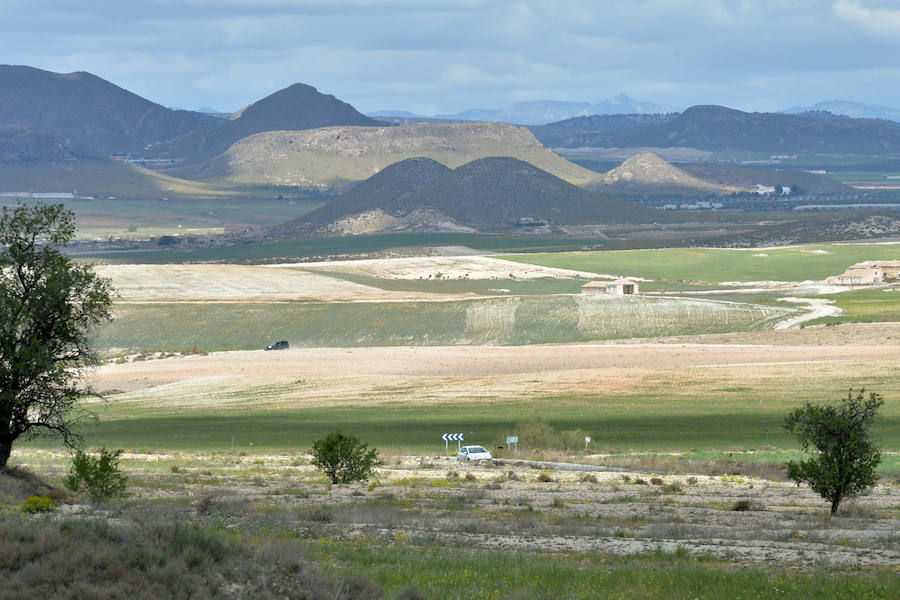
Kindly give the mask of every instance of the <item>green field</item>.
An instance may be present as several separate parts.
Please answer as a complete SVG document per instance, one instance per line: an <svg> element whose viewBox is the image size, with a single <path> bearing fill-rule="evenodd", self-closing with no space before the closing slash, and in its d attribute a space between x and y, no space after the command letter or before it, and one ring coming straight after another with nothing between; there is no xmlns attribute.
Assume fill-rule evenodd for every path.
<svg viewBox="0 0 900 600"><path fill-rule="evenodd" d="M879 392L887 399L872 434L887 451L880 472L900 473L900 402L900 383L889 363L849 363L840 365L780 366L754 377L727 368L663 370L655 377L638 381L632 391L591 395L502 395L474 387L466 397L432 402L430 388L421 390L409 383L370 388L355 398L337 399L328 406L291 406L291 397L319 390L317 380L247 381L238 387L214 381L169 385L117 396L109 406L94 405L101 419L83 425L81 431L91 446L121 447L137 451L296 453L305 452L317 438L339 426L376 446L404 454L442 454L441 433L463 431L467 441L496 447L519 426L540 419L557 432L580 430L592 437L591 450L625 456L635 453L665 454L672 451L686 460L701 461L736 455L741 461L783 461L798 445L780 426L787 412L807 401L820 402L845 395L848 388L864 388ZM534 453L526 433L522 433L520 448L525 456ZM58 447L57 441L39 439L28 443L44 447Z"/></svg>
<svg viewBox="0 0 900 600"><path fill-rule="evenodd" d="M883 288L856 290L835 294L826 295L820 297L834 301L845 313L835 317L829 317L815 320L810 324L819 324L849 322L888 321L900 321L900 296L898 296L898 288Z"/></svg>
<svg viewBox="0 0 900 600"><path fill-rule="evenodd" d="M684 248L599 252L574 252L550 254L506 255L499 258L524 263L602 273L632 276L669 281L678 280L704 282L749 281L792 281L819 280L842 273L847 266L865 260L900 260L900 244L830 244L797 247L735 250L728 249Z"/></svg>
<svg viewBox="0 0 900 600"><path fill-rule="evenodd" d="M171 351L195 347L206 351L261 348L275 339L286 339L296 346L358 346L551 343L741 331L765 328L793 313L791 308L697 299L635 296L625 297L565 295L535 295L438 302L265 303L117 303L116 318L97 332L94 344L104 353L120 353L155 349Z"/></svg>

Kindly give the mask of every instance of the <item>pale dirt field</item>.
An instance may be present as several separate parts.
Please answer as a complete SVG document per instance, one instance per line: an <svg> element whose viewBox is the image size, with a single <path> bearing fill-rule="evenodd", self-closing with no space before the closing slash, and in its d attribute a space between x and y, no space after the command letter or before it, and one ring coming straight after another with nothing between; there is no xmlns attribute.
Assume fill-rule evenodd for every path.
<svg viewBox="0 0 900 600"><path fill-rule="evenodd" d="M562 278L581 277L600 279L605 278L615 278L611 275L599 275L595 273L525 264L483 256L459 256L445 257L433 256L424 258L420 257L372 259L348 261L333 261L317 263L301 263L304 269L357 274L390 279L485 279L489 280L506 279ZM297 267L301 265L283 265L287 268Z"/></svg>
<svg viewBox="0 0 900 600"><path fill-rule="evenodd" d="M276 352L254 351L223 352L206 355L105 365L88 378L97 390L120 394L116 400L171 408L251 403L274 406L330 405L358 401L363 393L369 403L394 401L439 402L448 398L484 401L556 393L586 394L644 388L656 381L669 381L689 372L702 379L765 379L795 372L797 378L815 377L845 363L859 373L888 374L900 364L900 324L865 324L669 339L651 343L570 344L525 346L465 346L357 348L296 348Z"/></svg>

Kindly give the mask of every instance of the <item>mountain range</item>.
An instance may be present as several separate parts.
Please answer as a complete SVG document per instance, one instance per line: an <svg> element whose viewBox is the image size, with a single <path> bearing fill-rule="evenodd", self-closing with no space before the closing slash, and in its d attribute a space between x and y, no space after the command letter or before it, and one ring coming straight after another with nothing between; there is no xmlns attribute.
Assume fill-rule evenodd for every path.
<svg viewBox="0 0 900 600"><path fill-rule="evenodd" d="M869 104L843 100L831 100L818 103L808 107L792 107L779 112L790 114L799 114L810 112L824 111L836 115L857 118L872 118L900 122L900 109L874 104Z"/></svg>
<svg viewBox="0 0 900 600"><path fill-rule="evenodd" d="M671 118L664 118L647 126L633 127L621 130L571 130L567 139L582 147L682 147L713 151L739 151L849 154L880 155L900 154L900 124L882 120L849 118L826 119L808 116L773 113L749 113L719 106L694 106ZM536 127L532 130L542 143L559 148L561 124L557 123L543 128Z"/></svg>
<svg viewBox="0 0 900 600"><path fill-rule="evenodd" d="M677 108L634 99L624 94L620 94L597 103L550 100L541 100L516 103L501 109L471 109L453 114L440 114L427 117L403 111L379 111L368 116L416 118L428 118L471 121L491 121L523 125L541 125L579 116L625 114L654 114L680 112Z"/></svg>

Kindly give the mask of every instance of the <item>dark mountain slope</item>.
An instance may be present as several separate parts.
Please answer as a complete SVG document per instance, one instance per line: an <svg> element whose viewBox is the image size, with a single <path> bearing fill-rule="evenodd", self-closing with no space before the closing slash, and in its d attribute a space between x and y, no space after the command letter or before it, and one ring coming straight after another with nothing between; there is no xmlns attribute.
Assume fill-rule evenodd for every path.
<svg viewBox="0 0 900 600"><path fill-rule="evenodd" d="M105 158L100 152L52 132L38 130L32 127L7 125L0 127L0 164L18 164L40 162L45 162L61 164L74 164L84 160L100 160Z"/></svg>
<svg viewBox="0 0 900 600"><path fill-rule="evenodd" d="M688 109L667 123L615 132L603 131L592 134L580 134L577 145L599 147L687 147L713 151L740 150L746 151L882 155L900 154L900 124L882 120L846 118L829 119L811 118L807 116L770 113L748 113L718 106L696 106Z"/></svg>
<svg viewBox="0 0 900 600"><path fill-rule="evenodd" d="M173 151L191 161L201 160L220 154L229 148L234 142L258 133L270 131L293 131L340 125L385 126L384 122L369 118L359 112L349 104L341 101L333 96L320 93L312 86L298 83L268 96L244 109L238 118L224 122L218 126L180 141L172 146Z"/></svg>
<svg viewBox="0 0 900 600"><path fill-rule="evenodd" d="M593 193L564 181L528 163L512 158L500 157L477 160L457 168L436 180L432 185L420 190L409 201L429 207L448 215L462 224L480 229L507 225L524 218L542 219L552 223L632 222L646 219L655 220L658 211Z"/></svg>
<svg viewBox="0 0 900 600"><path fill-rule="evenodd" d="M390 165L370 178L356 184L342 195L316 210L288 224L311 223L317 225L324 225L342 217L377 208L393 215L406 214L418 206L409 201L419 191L425 188L444 175L451 172L449 168L434 160L427 158L412 158Z"/></svg>
<svg viewBox="0 0 900 600"><path fill-rule="evenodd" d="M426 213L448 218L459 225L483 231L507 229L521 220L542 220L552 224L590 223L651 222L659 220L661 212L597 194L566 182L523 161L506 157L492 157L477 160L450 170L429 159L410 159L394 165L355 187L328 205L295 221L293 225L306 229L326 226L338 219L380 210L392 217L403 218L416 213Z"/></svg>
<svg viewBox="0 0 900 600"><path fill-rule="evenodd" d="M528 127L539 141L549 147L575 148L593 145L592 141L598 132L619 132L639 128L654 127L667 124L677 118L678 113L666 114L631 114L597 115L575 117L545 125Z"/></svg>
<svg viewBox="0 0 900 600"><path fill-rule="evenodd" d="M136 95L94 75L84 72L60 74L25 66L0 65L0 125L12 125L30 127L55 133L97 150L107 155L118 153L143 153L148 145L182 136L213 125L218 120L205 115L188 111L173 111Z"/></svg>

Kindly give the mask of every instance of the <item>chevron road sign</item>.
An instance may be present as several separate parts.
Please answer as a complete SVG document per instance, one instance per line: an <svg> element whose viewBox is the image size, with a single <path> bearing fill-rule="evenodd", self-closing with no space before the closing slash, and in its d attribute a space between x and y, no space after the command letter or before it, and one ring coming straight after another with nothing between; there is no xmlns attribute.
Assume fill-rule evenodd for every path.
<svg viewBox="0 0 900 600"><path fill-rule="evenodd" d="M458 450L460 447L460 443L464 437L464 433L448 433L442 435L441 438L445 443L445 455L448 451L448 445L449 441L458 441Z"/></svg>

